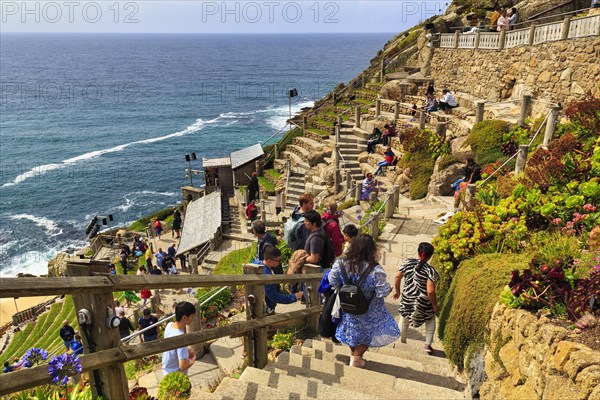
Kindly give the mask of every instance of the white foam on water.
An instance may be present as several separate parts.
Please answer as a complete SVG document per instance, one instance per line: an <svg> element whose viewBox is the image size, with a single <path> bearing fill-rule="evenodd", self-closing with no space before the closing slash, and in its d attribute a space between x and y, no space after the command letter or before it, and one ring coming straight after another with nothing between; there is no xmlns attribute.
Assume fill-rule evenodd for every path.
<svg viewBox="0 0 600 400"><path fill-rule="evenodd" d="M142 144L149 144L187 135L201 130L205 125L218 122L220 118L216 118L208 121L202 119L198 119L192 124L183 130L163 136L141 140L123 144L109 148L93 151L74 157L62 161L62 163L54 163L37 166L26 172L17 176L12 182L8 182L2 185L2 187L7 187L19 184L33 177L44 175L50 171L66 167L66 166L97 158L105 154L119 152L129 147Z"/></svg>
<svg viewBox="0 0 600 400"><path fill-rule="evenodd" d="M288 105L283 106L275 107L270 110L273 115L267 119L266 123L274 129L278 131L282 129L286 126L286 122L290 117L290 110ZM307 107L311 107L314 105L314 101L302 101L304 102L293 104L291 106L291 113L292 117L297 113L303 108Z"/></svg>
<svg viewBox="0 0 600 400"><path fill-rule="evenodd" d="M143 196L156 196L177 197L179 193L173 192L162 192L143 190L145 191L139 191L128 193L123 196L125 203L117 206L112 207L111 210L119 210L124 212L137 205L141 205L137 199ZM147 203L142 204L147 206Z"/></svg>
<svg viewBox="0 0 600 400"><path fill-rule="evenodd" d="M51 236L56 236L62 234L63 230L59 228L56 222L48 218L44 217L36 216L28 214L17 214L15 215L10 215L9 217L14 220L27 220L32 221L35 225L44 229L46 235Z"/></svg>

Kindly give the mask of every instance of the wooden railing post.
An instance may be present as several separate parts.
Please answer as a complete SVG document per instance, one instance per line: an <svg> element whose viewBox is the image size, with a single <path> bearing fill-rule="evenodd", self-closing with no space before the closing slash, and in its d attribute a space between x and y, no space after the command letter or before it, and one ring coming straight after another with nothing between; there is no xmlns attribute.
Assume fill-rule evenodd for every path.
<svg viewBox="0 0 600 400"><path fill-rule="evenodd" d="M307 116L303 116L302 126L303 132L303 133L307 130L308 126L308 118Z"/></svg>
<svg viewBox="0 0 600 400"><path fill-rule="evenodd" d="M436 132L439 137L444 138L446 137L447 123L445 122L439 122L438 120L436 127Z"/></svg>
<svg viewBox="0 0 600 400"><path fill-rule="evenodd" d="M378 239L379 234L378 225L380 216L378 212L374 212L370 214L372 219L370 224L369 229L370 234L375 241Z"/></svg>
<svg viewBox="0 0 600 400"><path fill-rule="evenodd" d="M267 331L264 327L251 332L250 335L245 337L244 345L247 352L249 365L262 369L267 363ZM246 312L247 320L264 318L265 314L265 291L263 285L246 285L245 289L246 307ZM263 275L263 266L251 264L245 264L243 268L244 274L255 275Z"/></svg>
<svg viewBox="0 0 600 400"><path fill-rule="evenodd" d="M258 176L262 176L263 174L263 169L261 161L256 160L258 161L255 162L255 169L257 173Z"/></svg>
<svg viewBox="0 0 600 400"><path fill-rule="evenodd" d="M543 147L547 147L552 139L555 131L558 114L561 108L560 106L553 106L548 116L545 133L543 141Z"/></svg>
<svg viewBox="0 0 600 400"><path fill-rule="evenodd" d="M265 222L266 224L267 217L266 208L266 204L264 199L262 199L260 205L261 203L261 220Z"/></svg>
<svg viewBox="0 0 600 400"><path fill-rule="evenodd" d="M421 110L419 113L419 128L420 130L424 130L425 129L425 125L426 115L424 110Z"/></svg>
<svg viewBox="0 0 600 400"><path fill-rule="evenodd" d="M314 279L306 282L305 287L306 290L305 297L307 299L306 306L307 308L320 305L320 298L318 290L320 283L320 279ZM309 264L305 264L303 270L303 274L308 274L321 273L321 267L317 265ZM319 315L316 314L309 317L308 324L309 327L316 332L318 331L318 327Z"/></svg>
<svg viewBox="0 0 600 400"><path fill-rule="evenodd" d="M355 183L356 184L355 191L355 199L357 204L360 204L360 199L362 192L362 181L360 180L356 180Z"/></svg>
<svg viewBox="0 0 600 400"><path fill-rule="evenodd" d="M356 106L355 109L355 125L353 126L360 128L361 122L361 110L360 106Z"/></svg>
<svg viewBox="0 0 600 400"><path fill-rule="evenodd" d="M347 191L349 191L351 187L351 175L348 169L346 168L345 174L346 190Z"/></svg>
<svg viewBox="0 0 600 400"><path fill-rule="evenodd" d="M382 57L380 69L380 83L383 83L385 80L385 57Z"/></svg>
<svg viewBox="0 0 600 400"><path fill-rule="evenodd" d="M514 173L515 177L522 173L524 171L528 153L529 147L528 145L520 145L518 151L517 159L516 160L515 171Z"/></svg>
<svg viewBox="0 0 600 400"><path fill-rule="evenodd" d="M485 101L477 101L476 104L476 108L475 123L478 123L482 121L483 119L485 107Z"/></svg>
<svg viewBox="0 0 600 400"><path fill-rule="evenodd" d="M334 139L335 137L335 145L339 145L338 144L340 141L340 127L338 123L334 129L335 134Z"/></svg>
<svg viewBox="0 0 600 400"><path fill-rule="evenodd" d="M278 144L277 141L274 145L274 155L275 159L279 159L280 157L280 153Z"/></svg>
<svg viewBox="0 0 600 400"><path fill-rule="evenodd" d="M522 95L522 100L520 112L520 116L518 121L518 125L522 127L523 126L525 125L525 121L529 115L531 102L532 100L532 95Z"/></svg>
<svg viewBox="0 0 600 400"><path fill-rule="evenodd" d="M454 39L453 48L456 49L458 48L460 35L460 31L458 30L456 30L454 34Z"/></svg>
<svg viewBox="0 0 600 400"><path fill-rule="evenodd" d="M394 120L397 120L399 118L400 110L400 104L399 102L395 102L394 105Z"/></svg>
<svg viewBox="0 0 600 400"><path fill-rule="evenodd" d="M376 99L376 103L375 116L380 116L381 112L381 99L377 98L379 99Z"/></svg>
<svg viewBox="0 0 600 400"><path fill-rule="evenodd" d="M92 294L76 294L72 295L75 312L86 308L91 314L91 324L79 325L84 347L84 353L89 353L104 350L119 348L121 343L118 329L108 328L106 322L110 314L114 312L114 301L112 291ZM124 368L122 362L118 362L105 367L97 369L90 374L90 384L94 397L102 396L108 400L120 400L129 398L129 391ZM91 269L88 263L67 262L67 273L69 277L82 276L91 276Z"/></svg>
<svg viewBox="0 0 600 400"><path fill-rule="evenodd" d="M189 263L190 273L193 274L199 274L199 261L196 255L190 255L189 258Z"/></svg>

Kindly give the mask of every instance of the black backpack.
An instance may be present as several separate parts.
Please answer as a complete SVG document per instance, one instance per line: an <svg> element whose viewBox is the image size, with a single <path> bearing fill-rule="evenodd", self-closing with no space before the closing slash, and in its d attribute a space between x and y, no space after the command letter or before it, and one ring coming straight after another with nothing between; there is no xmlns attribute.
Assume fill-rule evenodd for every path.
<svg viewBox="0 0 600 400"><path fill-rule="evenodd" d="M320 266L324 269L331 268L336 258L335 254L335 250L330 238L322 230L321 235L323 238L323 243L324 248L322 251L321 258L319 262Z"/></svg>
<svg viewBox="0 0 600 400"><path fill-rule="evenodd" d="M373 269L373 266L367 268L360 276L358 283L353 283L349 278L342 261L340 268L344 284L340 289L338 293L340 304L342 311L349 314L360 315L367 312L371 299L367 299L360 286Z"/></svg>

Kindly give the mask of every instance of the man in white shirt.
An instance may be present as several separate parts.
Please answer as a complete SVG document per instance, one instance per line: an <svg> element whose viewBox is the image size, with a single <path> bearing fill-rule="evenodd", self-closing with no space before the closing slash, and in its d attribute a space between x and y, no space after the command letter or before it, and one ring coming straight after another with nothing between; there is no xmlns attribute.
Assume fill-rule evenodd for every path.
<svg viewBox="0 0 600 400"><path fill-rule="evenodd" d="M443 111L457 107L458 107L458 104L456 99L454 95L447 89L443 89L443 95L439 102L439 108Z"/></svg>
<svg viewBox="0 0 600 400"><path fill-rule="evenodd" d="M189 368L196 362L196 356L191 348L184 347L168 351L162 353L162 370L164 376L172 372L182 372L187 375ZM189 325L193 322L196 311L195 305L185 301L177 303L175 310L175 322L168 323L164 334L165 339L185 334L187 325Z"/></svg>

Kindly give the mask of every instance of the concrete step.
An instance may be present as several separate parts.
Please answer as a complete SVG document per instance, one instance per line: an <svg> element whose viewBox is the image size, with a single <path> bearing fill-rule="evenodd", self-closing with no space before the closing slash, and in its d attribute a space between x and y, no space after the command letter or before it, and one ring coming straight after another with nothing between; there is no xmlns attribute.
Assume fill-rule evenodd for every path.
<svg viewBox="0 0 600 400"><path fill-rule="evenodd" d="M234 378L225 377L214 392L215 395L222 396L222 398L241 400L270 399L286 399L290 398L299 399L306 398L297 393L293 393L289 391L273 389L265 385L259 385L259 383L242 381Z"/></svg>
<svg viewBox="0 0 600 400"><path fill-rule="evenodd" d="M240 377L240 380L246 382L254 382L262 386L265 386L279 390L289 391L291 393L298 393L302 398L325 399L377 399L377 397L357 392L338 386L331 386L318 380L298 376L296 377L271 371L264 370L248 367Z"/></svg>
<svg viewBox="0 0 600 400"><path fill-rule="evenodd" d="M315 150L320 150L324 147L322 143L310 138L303 136L299 136L301 137L296 137L293 142L297 142L302 143L311 148Z"/></svg>
<svg viewBox="0 0 600 400"><path fill-rule="evenodd" d="M276 372L287 371L288 375L299 376L306 376L314 379L318 379L333 386L341 385L343 387L385 399L411 399L420 398L445 399L464 399L463 394L458 391L417 381L403 379L397 376L407 372L401 367L403 360L393 358L394 364L388 364L368 361L364 369L354 368L340 362L325 361L298 354L284 352L278 358L276 362L268 365L265 369ZM434 380L435 375L422 373L420 378Z"/></svg>
<svg viewBox="0 0 600 400"><path fill-rule="evenodd" d="M401 358L404 360L402 366L413 370L431 373L454 379L452 370L448 361L444 358L445 354L442 350L437 350L433 355L429 355L423 350L424 342L420 340L407 339L407 343L401 343L399 340L391 345L378 348L370 348L365 355L365 359L385 363L391 358ZM339 359L344 360L348 355L348 347L344 345L334 343L330 341L309 339L304 342L302 348L302 354L311 356L320 359L336 361L338 356L344 356ZM449 385L456 384L455 389L460 389L461 385L451 381Z"/></svg>
<svg viewBox="0 0 600 400"><path fill-rule="evenodd" d="M344 135L340 135L339 142L338 141L339 144L344 143L351 143L362 144L366 145L368 140L359 138L353 135L347 135L349 136Z"/></svg>
<svg viewBox="0 0 600 400"><path fill-rule="evenodd" d="M193 388L191 394L188 400L224 400L228 398L221 396L217 394L212 393L205 390L195 390Z"/></svg>

